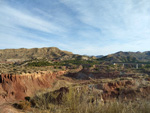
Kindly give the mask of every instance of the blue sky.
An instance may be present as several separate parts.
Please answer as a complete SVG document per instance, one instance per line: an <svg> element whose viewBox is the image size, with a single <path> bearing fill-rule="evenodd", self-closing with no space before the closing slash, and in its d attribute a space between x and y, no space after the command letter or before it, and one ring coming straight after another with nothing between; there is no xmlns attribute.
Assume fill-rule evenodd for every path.
<svg viewBox="0 0 150 113"><path fill-rule="evenodd" d="M116 52L121 51L146 51L150 50L150 0L0 0L0 49L11 48L18 48L51 47L57 47L63 50L71 51L76 54L97 55L105 55Z"/></svg>

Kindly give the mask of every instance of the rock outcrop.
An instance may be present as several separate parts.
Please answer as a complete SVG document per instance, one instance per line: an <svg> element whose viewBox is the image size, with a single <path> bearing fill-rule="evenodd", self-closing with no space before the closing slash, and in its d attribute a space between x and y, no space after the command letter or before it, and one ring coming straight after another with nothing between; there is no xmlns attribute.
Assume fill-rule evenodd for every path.
<svg viewBox="0 0 150 113"><path fill-rule="evenodd" d="M128 99L133 100L137 100L139 98L149 98L150 88L150 86L148 85L145 86L145 85L139 83L138 87L136 82L138 81L132 80L121 80L123 81L111 82L110 82L103 84L102 88L103 90L103 98L104 100L117 99L124 100Z"/></svg>
<svg viewBox="0 0 150 113"><path fill-rule="evenodd" d="M87 70L82 69L84 68L79 68L79 69L75 71L72 73L70 73L64 76L71 77L77 79L84 80L88 80L92 78L93 79L108 78L115 78L120 77L120 75L119 71L109 72L97 72L99 73L90 72Z"/></svg>

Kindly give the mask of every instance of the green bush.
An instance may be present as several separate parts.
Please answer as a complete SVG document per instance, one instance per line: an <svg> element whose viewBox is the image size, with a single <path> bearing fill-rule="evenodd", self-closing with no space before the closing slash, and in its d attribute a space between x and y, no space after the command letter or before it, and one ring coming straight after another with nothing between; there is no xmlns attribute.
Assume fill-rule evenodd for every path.
<svg viewBox="0 0 150 113"><path fill-rule="evenodd" d="M36 62L32 62L28 63L28 66L34 66L38 67L45 66L50 66L51 64L49 62L45 61L38 61Z"/></svg>

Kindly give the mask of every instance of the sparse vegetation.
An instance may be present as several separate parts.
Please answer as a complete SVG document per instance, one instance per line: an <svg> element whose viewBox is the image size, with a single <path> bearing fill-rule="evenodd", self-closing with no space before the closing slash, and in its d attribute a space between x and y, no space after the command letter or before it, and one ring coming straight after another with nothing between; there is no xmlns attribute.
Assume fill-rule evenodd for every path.
<svg viewBox="0 0 150 113"><path fill-rule="evenodd" d="M76 60L72 60L58 61L50 63L47 61L43 61L39 60L32 62L30 62L26 65L29 66L35 66L39 67L44 66L62 66L77 65L87 65L91 66L97 64L99 64L99 62L95 60L82 60L74 59Z"/></svg>
<svg viewBox="0 0 150 113"><path fill-rule="evenodd" d="M120 100L109 101L105 103L103 101L99 102L93 102L92 97L91 98L89 97L95 94L88 96L85 90L79 92L75 91L75 89L74 88L70 88L69 92L62 92L64 93L61 98L61 100L56 99L59 97L59 96L61 92L56 92L58 91L53 92L45 93L47 94L36 95L31 101L32 106L36 108L36 112L38 111L42 112L55 113L149 113L150 109L150 102L147 100L128 101L118 101ZM27 105L22 104L25 106L21 108L23 108L29 105L30 104L26 103Z"/></svg>

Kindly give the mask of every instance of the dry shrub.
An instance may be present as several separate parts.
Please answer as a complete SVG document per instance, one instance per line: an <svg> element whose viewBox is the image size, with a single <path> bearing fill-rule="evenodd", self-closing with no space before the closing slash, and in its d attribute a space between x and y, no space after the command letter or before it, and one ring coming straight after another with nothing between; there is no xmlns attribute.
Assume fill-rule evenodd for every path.
<svg viewBox="0 0 150 113"><path fill-rule="evenodd" d="M22 101L18 103L15 103L13 106L18 109L26 110L30 110L31 108L31 103L28 101Z"/></svg>
<svg viewBox="0 0 150 113"><path fill-rule="evenodd" d="M45 95L41 95L37 98L34 99L36 106L36 107L40 108L42 111L46 111L45 110L50 113L52 112L53 113L149 113L150 109L150 102L147 100L129 101L119 101L117 100L112 102L112 101L105 103L93 103L89 101L90 102L86 101L92 97L93 99L94 95L89 95L91 96L87 95L86 89L84 92L83 90L79 92L76 91L75 88L70 87L69 90L69 92L64 94L63 96L60 104L53 102L52 100L57 98L59 94L55 93L49 93L49 97L45 97Z"/></svg>

